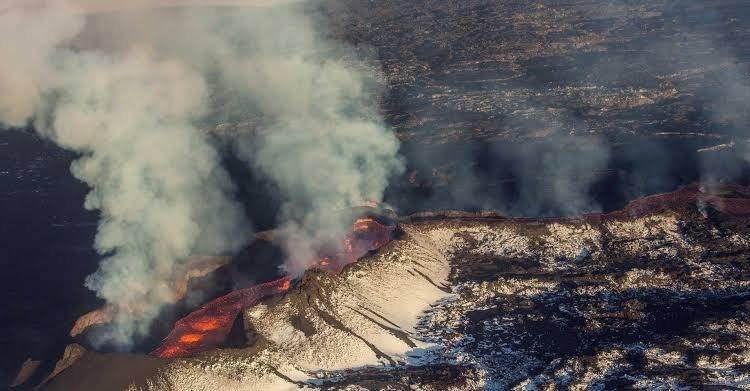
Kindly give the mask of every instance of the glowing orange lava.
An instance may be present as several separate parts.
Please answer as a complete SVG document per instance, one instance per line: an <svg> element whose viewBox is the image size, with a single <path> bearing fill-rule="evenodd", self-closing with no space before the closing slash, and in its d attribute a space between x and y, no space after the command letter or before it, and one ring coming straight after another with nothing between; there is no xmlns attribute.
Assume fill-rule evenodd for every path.
<svg viewBox="0 0 750 391"><path fill-rule="evenodd" d="M285 277L280 279L229 293L206 304L199 309L177 321L172 331L151 354L156 357L167 358L182 357L196 354L213 348L219 345L230 331L237 316L242 309L251 306L264 297L284 292L289 289L291 282L289 278Z"/></svg>
<svg viewBox="0 0 750 391"><path fill-rule="evenodd" d="M199 331L207 331L216 329L220 326L219 322L213 318L208 318L204 319L197 320L192 324L193 328Z"/></svg>
<svg viewBox="0 0 750 391"><path fill-rule="evenodd" d="M199 309L177 321L172 331L151 354L163 358L171 358L193 355L214 348L223 342L241 310L255 304L262 298L286 292L291 286L291 280L288 276L283 278L229 293L204 305ZM357 260L368 252L379 248L388 243L396 226L385 225L370 217L357 219L352 225L352 229L342 242L341 250L334 254L321 255L315 265L321 269L336 273L341 271L344 266Z"/></svg>
<svg viewBox="0 0 750 391"><path fill-rule="evenodd" d="M179 342L182 343L190 344L195 343L201 341L203 337L202 336L201 334L184 334L186 335L182 335L179 339Z"/></svg>
<svg viewBox="0 0 750 391"><path fill-rule="evenodd" d="M337 253L323 256L318 260L316 266L324 270L334 273L340 272L346 265L356 261L368 252L379 248L390 242L395 226L385 225L374 218L370 217L362 217L354 221L350 233L346 235L341 244L341 250Z"/></svg>

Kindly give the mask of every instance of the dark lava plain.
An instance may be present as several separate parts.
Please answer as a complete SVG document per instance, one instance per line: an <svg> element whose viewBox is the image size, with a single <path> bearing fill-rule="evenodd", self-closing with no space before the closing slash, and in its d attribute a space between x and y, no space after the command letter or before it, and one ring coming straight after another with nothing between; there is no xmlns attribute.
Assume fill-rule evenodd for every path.
<svg viewBox="0 0 750 391"><path fill-rule="evenodd" d="M373 50L382 65L385 96L381 106L389 124L395 128L408 162L406 176L391 187L388 199L405 213L434 208L490 208L516 215L552 215L618 209L634 197L672 190L678 185L697 180L745 182L747 176L746 154L749 86L750 3L739 1L550 1L435 1L373 2L365 0L340 2L328 10L328 19L336 26L331 34L367 52Z"/></svg>

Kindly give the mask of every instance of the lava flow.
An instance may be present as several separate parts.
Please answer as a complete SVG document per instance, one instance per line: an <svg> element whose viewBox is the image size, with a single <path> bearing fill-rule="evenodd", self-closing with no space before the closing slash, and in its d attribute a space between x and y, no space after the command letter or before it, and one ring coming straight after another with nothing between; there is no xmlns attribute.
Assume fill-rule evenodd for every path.
<svg viewBox="0 0 750 391"><path fill-rule="evenodd" d="M350 232L343 241L341 250L331 255L321 255L320 259L317 263L317 267L330 272L337 273L341 271L343 267L357 260L368 252L379 248L390 242L395 226L385 225L370 217L364 217L356 220L353 224Z"/></svg>
<svg viewBox="0 0 750 391"><path fill-rule="evenodd" d="M165 358L171 358L191 355L218 346L230 331L236 317L243 308L251 306L264 297L284 292L289 289L291 282L289 278L285 277L280 279L239 290L218 298L210 302L176 322L175 326L159 347L151 353L155 356Z"/></svg>
<svg viewBox="0 0 750 391"><path fill-rule="evenodd" d="M151 354L156 357L167 358L190 356L216 347L224 341L240 311L255 304L262 298L286 292L291 287L291 280L288 276L279 279L229 293L210 302L176 322L172 331ZM340 272L344 266L357 260L368 252L379 248L390 242L396 225L385 225L370 217L355 220L350 232L343 241L340 250L331 255L322 255L315 267L334 273Z"/></svg>

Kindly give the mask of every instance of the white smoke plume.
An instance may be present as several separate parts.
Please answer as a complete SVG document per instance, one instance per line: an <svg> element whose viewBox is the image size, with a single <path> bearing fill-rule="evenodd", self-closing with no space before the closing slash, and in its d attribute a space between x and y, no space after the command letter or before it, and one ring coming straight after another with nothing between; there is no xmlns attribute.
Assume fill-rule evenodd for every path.
<svg viewBox="0 0 750 391"><path fill-rule="evenodd" d="M16 126L31 122L35 129L63 147L82 154L70 170L92 188L84 206L102 213L95 247L105 257L98 271L87 279L86 285L119 310L111 340L126 347L147 330L153 318L172 300L170 280L187 267L191 254L231 253L244 243L249 234L243 211L232 198L233 186L220 164L220 156L202 129L214 127L218 118L255 119L255 132L233 135L236 154L276 183L284 206L279 222L286 227L287 270L296 276L312 263L319 248L337 243L348 227L340 209L381 200L390 175L397 175L401 169L397 139L380 123L371 62L361 61L353 50L330 42L302 7L292 6L226 12L210 8L169 9L170 19L145 10L98 23L62 1L5 0L0 8L0 54L3 58L0 72L0 123Z"/></svg>
<svg viewBox="0 0 750 391"><path fill-rule="evenodd" d="M298 275L314 262L317 250L323 246L335 246L349 228L344 209L371 201L381 201L390 176L400 174L403 164L398 154L399 144L393 133L382 124L379 113L377 67L366 50L357 50L327 38L323 23L300 3L279 1L276 7L235 9L187 8L172 10L167 13L138 13L135 17L114 19L93 27L96 37L111 44L127 40L157 47L160 55L183 60L200 69L210 82L213 100L212 119L245 122L255 131L230 135L238 156L248 163L250 168L265 175L277 185L283 203L279 222L288 234L284 241L288 257L285 267L290 274ZM139 29L130 28L137 21Z"/></svg>
<svg viewBox="0 0 750 391"><path fill-rule="evenodd" d="M84 156L73 165L72 173L93 187L84 204L87 208L101 210L102 218L96 240L97 251L110 256L104 260L98 272L87 279L86 284L110 303L133 310L139 318L150 319L156 316L161 306L174 301L174 288L170 283L190 265L181 264L197 254L215 254L235 250L247 236L240 207L231 200L231 183L219 163L219 155L193 123L204 110L206 102L206 88L201 76L176 62L155 60L147 51L133 50L121 58L75 57L64 73L69 76L80 72L81 78L63 87L53 117L54 139L64 147L83 152ZM126 335L146 333L147 322L136 322L130 325L121 320L121 325L141 328L136 330L125 329Z"/></svg>
<svg viewBox="0 0 750 391"><path fill-rule="evenodd" d="M211 85L213 120L223 119L250 123L254 131L230 135L237 154L254 170L266 175L278 186L283 208L279 220L288 234L284 244L288 250L287 271L297 276L313 262L318 248L337 244L348 228L348 222L341 210L370 201L381 201L390 176L400 174L402 162L398 155L399 141L380 121L376 61L369 61L367 54L326 38L322 23L306 9L304 3L283 4L280 0L278 7L237 9L187 8L171 10L167 13L137 14L118 26L115 19L94 27L97 39L122 47L123 36L130 43L136 42L158 48L160 55L181 60L201 70ZM138 29L132 30L133 20L137 20Z"/></svg>
<svg viewBox="0 0 750 391"><path fill-rule="evenodd" d="M206 113L208 90L202 75L182 62L157 57L149 47L134 47L122 52L72 51L61 45L82 26L81 17L61 2L40 2L30 9L25 1L16 1L0 15L0 25L6 28L0 37L3 59L1 121L12 125L32 121L37 130L61 146L82 154L71 168L72 173L92 188L85 201L85 208L100 211L101 219L95 242L97 251L105 257L98 271L87 278L86 285L118 310L114 331L108 337L108 341L126 347L137 337L144 334L163 306L174 301L174 288L169 285L186 267L191 255L229 252L241 245L248 233L241 208L231 199L232 185L219 163L219 155L194 123Z"/></svg>
<svg viewBox="0 0 750 391"><path fill-rule="evenodd" d="M259 130L260 136L250 147L244 139L238 139L240 155L277 183L283 198L282 220L286 223L287 272L297 276L316 260L316 250L322 246L335 246L349 228L344 210L371 201L381 201L390 175L401 174L402 162L398 156L398 141L379 121L377 97L372 93L374 81L368 77L374 72L364 72L365 64L348 55L347 48L336 47L320 37L311 25L285 23L280 28L264 24L253 24L259 32L249 36L266 37L274 30L282 33L258 43L241 68L249 71L238 76L233 83L253 92L250 100L263 119Z"/></svg>
<svg viewBox="0 0 750 391"><path fill-rule="evenodd" d="M283 244L287 250L286 272L297 276L314 263L318 248L337 245L349 228L349 220L342 210L371 201L381 201L390 176L400 174L403 164L398 154L399 142L380 120L376 63L370 60L366 51L359 51L326 38L322 23L305 10L303 3L248 13L204 13L198 17L189 12L180 19L191 21L189 25L172 26L160 21L161 28L171 31L186 29L181 34L193 37L190 50L178 49L172 40L164 49L191 54L191 62L199 64L215 76L217 89L226 103L221 108L225 115L239 110L239 117L252 117L254 132L234 134L235 152L253 169L267 176L277 185L282 199L282 209L279 221L287 235Z"/></svg>
<svg viewBox="0 0 750 391"><path fill-rule="evenodd" d="M42 94L55 82L50 63L58 45L78 33L83 25L83 17L70 14L70 7L61 1L30 0L26 1L10 0L0 0L0 54L3 58L0 62L0 122L13 126L23 126L38 108L42 101Z"/></svg>

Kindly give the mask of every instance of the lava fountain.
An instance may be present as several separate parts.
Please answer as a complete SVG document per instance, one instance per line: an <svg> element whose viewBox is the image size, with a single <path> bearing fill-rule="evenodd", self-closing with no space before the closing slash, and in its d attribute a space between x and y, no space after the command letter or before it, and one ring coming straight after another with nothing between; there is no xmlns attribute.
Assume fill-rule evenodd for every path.
<svg viewBox="0 0 750 391"><path fill-rule="evenodd" d="M229 333L236 318L243 309L254 305L263 298L286 292L291 286L291 277L284 277L279 279L229 293L210 302L176 322L174 328L162 342L151 354L161 358L171 358L188 356L212 349L221 344ZM364 217L356 220L341 244L340 250L331 254L322 254L314 267L333 273L338 273L347 265L355 261L366 254L383 246L391 241L396 225L382 224L373 217Z"/></svg>

